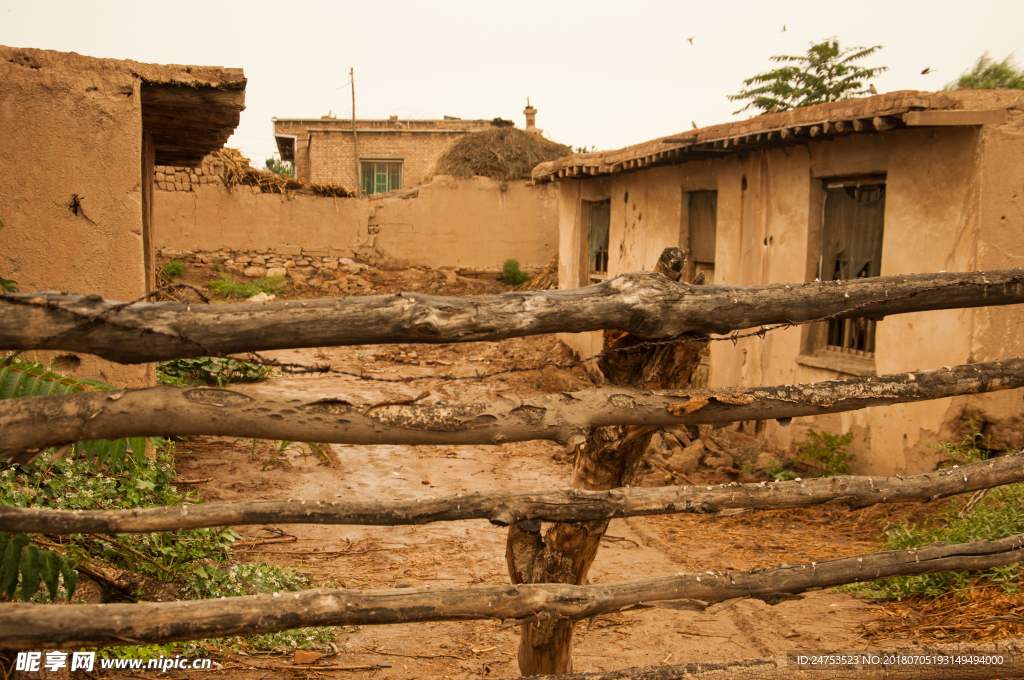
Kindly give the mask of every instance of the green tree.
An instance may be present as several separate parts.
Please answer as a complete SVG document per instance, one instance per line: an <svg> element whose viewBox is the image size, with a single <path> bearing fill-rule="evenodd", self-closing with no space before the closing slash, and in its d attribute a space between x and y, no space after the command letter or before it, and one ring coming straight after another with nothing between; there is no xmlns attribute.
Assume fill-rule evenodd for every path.
<svg viewBox="0 0 1024 680"><path fill-rule="evenodd" d="M955 81L946 86L945 90L953 90L966 88L977 89L1024 89L1024 69L1018 69L1011 55L999 63L995 61L986 53L978 59L973 69L966 71Z"/></svg>
<svg viewBox="0 0 1024 680"><path fill-rule="evenodd" d="M266 169L286 179L295 179L295 172L294 165L290 162L283 161L275 158L268 158L265 162Z"/></svg>
<svg viewBox="0 0 1024 680"><path fill-rule="evenodd" d="M744 81L744 87L738 94L726 96L731 101L750 101L737 114L753 107L763 112L779 111L860 96L871 92L864 82L887 70L885 66L867 68L854 63L875 53L883 46L841 48L838 38L834 36L818 44L812 44L804 56L778 55L770 57L772 61L784 65L777 69L756 75Z"/></svg>

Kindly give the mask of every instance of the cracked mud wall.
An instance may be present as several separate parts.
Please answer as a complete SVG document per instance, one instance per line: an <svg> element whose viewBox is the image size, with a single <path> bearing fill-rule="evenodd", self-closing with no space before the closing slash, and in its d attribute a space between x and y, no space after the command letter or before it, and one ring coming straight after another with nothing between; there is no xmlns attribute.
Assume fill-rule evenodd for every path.
<svg viewBox="0 0 1024 680"><path fill-rule="evenodd" d="M686 247L686 192L718 191L715 283L735 286L812 281L818 266L824 198L823 178L886 174L887 192L881 266L883 275L1024 267L1024 113L1011 109L1004 125L899 129L877 134L853 135L835 140L581 180L560 181L560 286L571 289L581 280L580 247L587 240L583 201L611 200L609 276L636 269L650 269L665 246ZM966 416L979 418L993 437L993 448L1020 447L1024 421L1019 390L795 420L787 429L772 421L756 429L769 445L787 450L811 428L835 433L854 432L855 473L916 473L934 468L939 456L925 445L957 435ZM888 317L878 324L874 370L879 375L1024 355L1024 309L1005 307L926 312ZM712 343L710 385L714 387L814 382L851 376L837 369L799 364L798 357L807 354L807 328L774 331L765 337ZM589 356L600 350L599 334L563 335L562 339L580 355ZM643 230L630 231L643 213Z"/></svg>
<svg viewBox="0 0 1024 680"><path fill-rule="evenodd" d="M21 291L58 290L97 294L120 300L136 299L146 292L143 228L142 155L143 137L139 79L121 61L92 59L75 54L0 46L0 218L6 226L0 231L0 276L15 280ZM61 361L77 376L92 376L117 385L142 386L154 382L151 366L124 366L84 356ZM48 362L52 357L40 354L36 358Z"/></svg>

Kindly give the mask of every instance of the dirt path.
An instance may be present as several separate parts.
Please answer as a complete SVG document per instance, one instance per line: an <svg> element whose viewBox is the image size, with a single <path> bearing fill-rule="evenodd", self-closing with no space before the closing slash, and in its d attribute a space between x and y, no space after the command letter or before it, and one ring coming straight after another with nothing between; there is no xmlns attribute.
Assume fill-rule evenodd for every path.
<svg viewBox="0 0 1024 680"><path fill-rule="evenodd" d="M570 466L558 461L563 447L548 441L494 446L333 446L331 466L313 453L288 452L284 461L261 470L274 453L270 442L261 442L253 458L251 441L201 437L178 447L179 476L213 479L197 488L204 500L379 498L411 498L493 488L567 488ZM715 613L641 607L578 624L574 655L576 671L605 670L654 664L728 660L783 655L788 649L846 649L863 646L857 626L873 618L872 605L843 594L821 591L771 607L760 601L743 601ZM308 574L317 582L372 589L507 583L504 530L482 520L409 527L236 526L246 538L265 538L280 530L299 539L245 550L241 559L289 566ZM673 516L613 521L591 573L591 582L599 583L687 571L742 569L861 553L871 548L855 517L836 511L785 511L722 519ZM501 629L499 622L475 621L339 629L338 652L328 663L338 666L391 666L363 673L379 678L516 677L517 628ZM551 337L451 346L386 346L287 351L275 355L294 362L329 361L333 367L383 378L432 374L465 375L557 357L561 350ZM549 370L471 381L424 380L411 383L381 383L340 376L296 377L237 387L252 391L379 400L418 396L428 389L424 402L478 402L504 395L526 396L588 386L584 374ZM242 659L247 665L227 664L243 676L262 677L290 664L291 657Z"/></svg>

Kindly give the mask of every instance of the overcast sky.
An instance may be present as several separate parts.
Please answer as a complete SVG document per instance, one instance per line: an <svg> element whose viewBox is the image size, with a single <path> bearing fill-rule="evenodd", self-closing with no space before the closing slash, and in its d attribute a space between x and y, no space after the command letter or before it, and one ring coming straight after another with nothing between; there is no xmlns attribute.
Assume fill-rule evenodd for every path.
<svg viewBox="0 0 1024 680"><path fill-rule="evenodd" d="M809 44L836 35L844 46L885 46L863 64L890 68L874 81L879 92L903 89L938 90L971 66L985 50L1000 60L1013 52L1024 62L1024 0L898 0L831 3L784 0L773 2L573 2L554 0L543 2L298 2L228 1L114 2L0 0L0 45L73 51L85 55L151 62L242 67L248 79L246 109L230 142L259 165L274 152L271 117L351 116L348 68L355 68L357 117L367 118L503 117L523 127L526 98L538 109L538 124L551 139L571 145L612 149L701 126L730 121L738 105L725 99L740 89L744 78L771 68L770 55L804 53Z"/></svg>

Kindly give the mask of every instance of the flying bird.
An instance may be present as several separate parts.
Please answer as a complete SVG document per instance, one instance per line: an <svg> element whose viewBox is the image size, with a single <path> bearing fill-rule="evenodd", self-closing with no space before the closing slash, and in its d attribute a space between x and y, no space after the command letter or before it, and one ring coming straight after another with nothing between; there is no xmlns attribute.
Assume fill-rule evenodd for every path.
<svg viewBox="0 0 1024 680"><path fill-rule="evenodd" d="M692 45L694 44L694 40L695 36L692 36L688 38L688 42Z"/></svg>
<svg viewBox="0 0 1024 680"><path fill-rule="evenodd" d="M921 73L922 75L926 75L930 73L931 71L931 67L927 67L921 71Z"/></svg>
<svg viewBox="0 0 1024 680"><path fill-rule="evenodd" d="M875 88L874 84L870 84L869 87L869 92L873 95L877 95L878 93L877 89Z"/></svg>
<svg viewBox="0 0 1024 680"><path fill-rule="evenodd" d="M786 24L784 24L781 32L786 32L787 30Z"/></svg>

